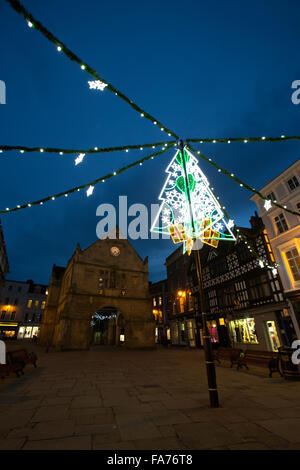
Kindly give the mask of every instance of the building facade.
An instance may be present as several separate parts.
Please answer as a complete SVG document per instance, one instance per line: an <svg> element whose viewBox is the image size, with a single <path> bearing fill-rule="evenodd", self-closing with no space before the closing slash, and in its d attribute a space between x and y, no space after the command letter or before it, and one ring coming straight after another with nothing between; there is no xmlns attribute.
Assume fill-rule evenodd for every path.
<svg viewBox="0 0 300 470"><path fill-rule="evenodd" d="M238 228L245 238L232 242L220 242L217 248L204 244L200 252L202 268L203 300L213 346L238 347L243 349L278 350L278 347L291 344L295 336L289 303L285 298L278 271L261 267L254 253L254 249L269 266L272 262L273 256L269 240L261 219L257 216L251 218L251 228ZM168 281L170 276L169 318L172 325L171 330L172 344L196 347L202 346L202 321L200 308L198 279L193 254L189 257L181 252L182 248L178 248L167 260L168 268ZM248 246L253 248L251 253Z"/></svg>
<svg viewBox="0 0 300 470"><path fill-rule="evenodd" d="M45 346L53 345L57 350L76 349L88 349L93 344L124 345L129 348L150 348L155 346L154 337L155 324L151 306L148 283L148 259L142 260L127 239L120 239L116 233L116 239L107 238L99 240L84 250L78 245L66 268L54 266L51 277L45 314L38 343Z"/></svg>
<svg viewBox="0 0 300 470"><path fill-rule="evenodd" d="M6 248L3 231L1 223L1 219L0 222L0 288L3 287L5 281L5 277L9 271L9 266Z"/></svg>
<svg viewBox="0 0 300 470"><path fill-rule="evenodd" d="M259 214L262 219L268 234L276 261L279 264L278 269L285 294L293 309L292 318L298 339L300 339L300 235L300 217L289 213L273 205L269 207L265 203L267 202L255 195L250 198L258 207ZM296 162L271 181L268 182L260 191L268 200L272 200L282 205L291 210L300 212L300 158Z"/></svg>
<svg viewBox="0 0 300 470"><path fill-rule="evenodd" d="M4 285L0 291L0 333L3 339L30 339L39 334L40 324L43 318L47 297L47 292L48 286L40 284L35 284L31 279L25 282L19 281L6 280Z"/></svg>
<svg viewBox="0 0 300 470"><path fill-rule="evenodd" d="M166 345L170 340L170 329L168 324L167 315L167 304L168 300L167 291L167 280L165 279L154 283L150 282L149 285L149 290L152 301L152 312L155 319L155 342L158 344L162 344Z"/></svg>

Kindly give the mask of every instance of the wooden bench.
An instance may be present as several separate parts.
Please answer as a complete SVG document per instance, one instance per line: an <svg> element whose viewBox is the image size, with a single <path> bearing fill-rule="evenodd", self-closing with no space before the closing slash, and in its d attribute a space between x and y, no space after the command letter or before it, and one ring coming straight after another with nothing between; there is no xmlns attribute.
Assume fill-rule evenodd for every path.
<svg viewBox="0 0 300 470"><path fill-rule="evenodd" d="M263 367L266 366L269 370L269 377L272 377L272 372L278 372L281 376L282 374L279 368L279 355L277 352L269 351L256 350L252 349L247 349L244 354L241 355L237 361L237 370L244 366L248 371L248 364L252 364Z"/></svg>
<svg viewBox="0 0 300 470"><path fill-rule="evenodd" d="M239 363L237 362L242 352L242 350L237 348L233 348L219 347L217 351L216 350L214 354L214 358L219 364L221 363L221 359L228 360L231 362L231 367L235 364Z"/></svg>
<svg viewBox="0 0 300 470"><path fill-rule="evenodd" d="M11 372L15 372L18 378L20 373L23 375L24 373L24 367L28 364L33 364L35 368L36 366L37 357L36 354L32 352L28 352L28 351L24 349L19 349L21 350L16 350L7 352L6 356L7 358L7 365L10 373Z"/></svg>
<svg viewBox="0 0 300 470"><path fill-rule="evenodd" d="M0 364L0 375L1 379L3 379L7 376L9 376L9 366L6 364Z"/></svg>

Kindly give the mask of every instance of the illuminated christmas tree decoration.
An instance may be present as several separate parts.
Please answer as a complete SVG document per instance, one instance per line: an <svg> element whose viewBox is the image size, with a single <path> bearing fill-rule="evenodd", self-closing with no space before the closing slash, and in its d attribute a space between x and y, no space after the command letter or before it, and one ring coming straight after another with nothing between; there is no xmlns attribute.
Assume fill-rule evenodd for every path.
<svg viewBox="0 0 300 470"><path fill-rule="evenodd" d="M75 166L76 166L83 161L83 160L85 156L85 154L84 153L80 153L77 158L76 158L74 162L75 162Z"/></svg>
<svg viewBox="0 0 300 470"><path fill-rule="evenodd" d="M88 81L88 82L90 89L95 89L103 91L107 85L107 84L99 80L94 80L96 81Z"/></svg>
<svg viewBox="0 0 300 470"><path fill-rule="evenodd" d="M264 204L264 208L266 209L267 212L272 206L272 201L270 200L266 200Z"/></svg>
<svg viewBox="0 0 300 470"><path fill-rule="evenodd" d="M181 150L177 150L173 158L166 169L168 176L158 199L162 202L151 228L151 231L166 234L170 234L174 243L184 242L184 251L191 252L193 245L198 238L203 242L216 247L220 240L225 240L234 241L235 237L231 230L232 226L234 225L233 221L227 222L223 211L219 203L209 187L209 182L199 166L198 161L194 155L185 147L183 151L184 157L183 161Z"/></svg>
<svg viewBox="0 0 300 470"><path fill-rule="evenodd" d="M86 191L87 197L88 197L93 194L94 186L89 186L88 190Z"/></svg>

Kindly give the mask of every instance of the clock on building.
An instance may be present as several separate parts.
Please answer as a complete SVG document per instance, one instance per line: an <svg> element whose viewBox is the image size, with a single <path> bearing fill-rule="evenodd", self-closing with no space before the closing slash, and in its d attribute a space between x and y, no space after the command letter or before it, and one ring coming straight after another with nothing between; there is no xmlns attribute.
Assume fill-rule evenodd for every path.
<svg viewBox="0 0 300 470"><path fill-rule="evenodd" d="M120 253L120 249L118 247L114 246L112 247L111 247L110 251L113 256L119 256Z"/></svg>

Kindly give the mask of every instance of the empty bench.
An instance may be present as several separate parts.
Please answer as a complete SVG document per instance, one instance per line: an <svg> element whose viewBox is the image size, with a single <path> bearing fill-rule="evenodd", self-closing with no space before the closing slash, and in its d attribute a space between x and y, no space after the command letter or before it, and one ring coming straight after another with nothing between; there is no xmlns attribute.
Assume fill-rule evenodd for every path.
<svg viewBox="0 0 300 470"><path fill-rule="evenodd" d="M240 356L237 361L237 370L244 366L248 371L248 364L256 365L262 367L267 367L269 370L269 377L272 377L273 372L278 372L281 376L282 374L279 368L279 356L277 352L270 351L254 350L246 350L245 353Z"/></svg>
<svg viewBox="0 0 300 470"><path fill-rule="evenodd" d="M231 367L235 364L239 363L237 362L242 352L242 350L237 348L233 348L219 347L217 351L215 352L214 359L220 364L222 359L227 360L231 362Z"/></svg>

